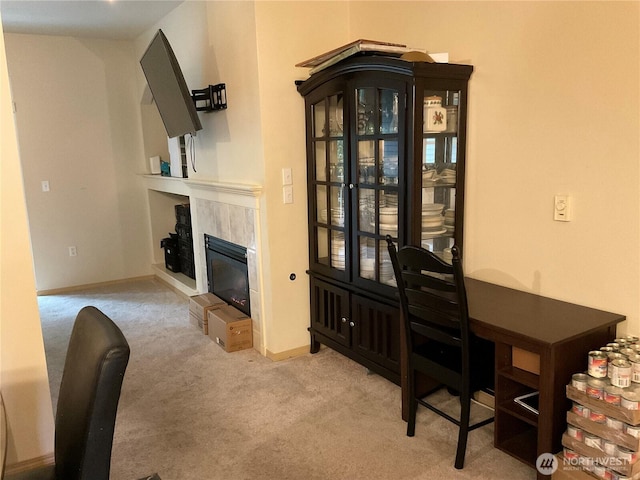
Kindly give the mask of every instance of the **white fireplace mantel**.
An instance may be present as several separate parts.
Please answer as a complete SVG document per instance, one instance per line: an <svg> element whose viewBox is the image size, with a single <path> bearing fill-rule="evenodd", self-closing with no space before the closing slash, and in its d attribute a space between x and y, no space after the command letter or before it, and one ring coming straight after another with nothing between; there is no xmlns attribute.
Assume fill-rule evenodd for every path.
<svg viewBox="0 0 640 480"><path fill-rule="evenodd" d="M200 198L205 200L218 201L225 203L252 208L257 208L257 202L262 192L263 187L261 185L224 182L163 176L159 175L150 175L146 174L142 175L148 189L174 194Z"/></svg>

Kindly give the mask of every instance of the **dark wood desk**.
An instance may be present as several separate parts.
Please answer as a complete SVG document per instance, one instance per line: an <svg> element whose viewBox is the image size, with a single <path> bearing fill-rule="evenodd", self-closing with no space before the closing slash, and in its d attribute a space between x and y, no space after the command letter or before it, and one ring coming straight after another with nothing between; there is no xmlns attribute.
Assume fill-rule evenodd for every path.
<svg viewBox="0 0 640 480"><path fill-rule="evenodd" d="M588 351L599 348L615 338L617 324L625 320L625 316L569 303L473 279L467 277L466 283L471 329L477 335L495 343L495 405L494 446L535 468L536 458L543 453L555 453L561 450L561 437L566 428L566 413L572 404L566 397L566 385L570 383L572 374L586 370L588 365ZM539 415L535 415L513 402L514 397L536 390L540 392ZM406 370L403 365L401 378L403 390L403 419L407 410L406 383ZM528 363L521 364L522 355Z"/></svg>
<svg viewBox="0 0 640 480"><path fill-rule="evenodd" d="M599 348L615 338L617 324L625 320L625 316L548 298L468 278L465 281L468 299L471 327L475 334L494 342L496 354L494 445L498 448L534 467L537 457L544 452L556 453L562 449L561 438L566 426L566 414L572 403L566 399L566 385L570 383L572 373L586 371L588 364L588 351ZM539 415L535 416L513 402L512 398L534 390L540 391ZM530 370L529 363L539 364L539 375L514 366L514 346L518 366L523 354L528 363L522 366Z"/></svg>

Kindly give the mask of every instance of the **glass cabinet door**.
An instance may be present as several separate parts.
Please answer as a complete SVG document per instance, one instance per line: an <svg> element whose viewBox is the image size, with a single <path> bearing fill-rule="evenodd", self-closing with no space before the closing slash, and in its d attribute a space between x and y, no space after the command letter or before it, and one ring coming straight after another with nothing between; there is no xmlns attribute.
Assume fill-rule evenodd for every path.
<svg viewBox="0 0 640 480"><path fill-rule="evenodd" d="M442 91L424 90L422 147L421 220L421 245L447 261L451 261L451 249L453 245L456 226L456 179L458 160L458 133L459 129L458 114L461 91Z"/></svg>
<svg viewBox="0 0 640 480"><path fill-rule="evenodd" d="M355 211L357 215L354 236L355 277L385 284L394 284L395 279L387 250L385 236L389 235L397 241L400 214L399 205L399 166L398 157L402 158L400 136L399 89L375 87L355 88L355 104L356 108L354 150L356 188L352 198L355 203Z"/></svg>
<svg viewBox="0 0 640 480"><path fill-rule="evenodd" d="M313 169L311 183L313 191L309 192L314 198L315 212L313 212L313 231L315 251L311 253L315 263L340 271L346 270L345 220L346 215L345 164L343 113L343 94L337 93L326 97L311 106L312 132L311 149Z"/></svg>

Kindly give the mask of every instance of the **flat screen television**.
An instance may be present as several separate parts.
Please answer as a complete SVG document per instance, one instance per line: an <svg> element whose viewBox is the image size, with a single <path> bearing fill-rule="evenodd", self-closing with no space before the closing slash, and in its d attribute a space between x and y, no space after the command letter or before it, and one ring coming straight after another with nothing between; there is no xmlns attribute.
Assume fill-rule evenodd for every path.
<svg viewBox="0 0 640 480"><path fill-rule="evenodd" d="M169 42L161 30L158 30L141 59L140 63L163 122L168 136L171 138L189 133L193 134L202 128L196 108L187 86L181 69Z"/></svg>

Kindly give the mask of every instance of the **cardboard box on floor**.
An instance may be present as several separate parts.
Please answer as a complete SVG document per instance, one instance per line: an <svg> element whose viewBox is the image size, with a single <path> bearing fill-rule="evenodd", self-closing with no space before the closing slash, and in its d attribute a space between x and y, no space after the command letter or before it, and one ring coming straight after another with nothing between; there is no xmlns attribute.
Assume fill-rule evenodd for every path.
<svg viewBox="0 0 640 480"><path fill-rule="evenodd" d="M209 337L223 348L226 352L232 352L252 348L252 320L243 313L232 306L228 305L208 312L209 333Z"/></svg>
<svg viewBox="0 0 640 480"><path fill-rule="evenodd" d="M208 318L207 313L211 310L220 308L227 305L227 303L212 293L206 293L204 294L190 297L189 308L189 319L192 324L197 327L206 335L208 334Z"/></svg>

